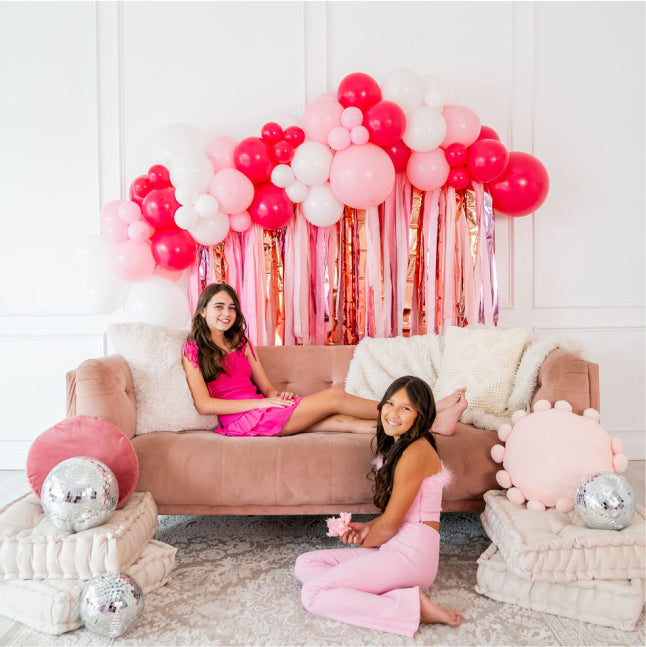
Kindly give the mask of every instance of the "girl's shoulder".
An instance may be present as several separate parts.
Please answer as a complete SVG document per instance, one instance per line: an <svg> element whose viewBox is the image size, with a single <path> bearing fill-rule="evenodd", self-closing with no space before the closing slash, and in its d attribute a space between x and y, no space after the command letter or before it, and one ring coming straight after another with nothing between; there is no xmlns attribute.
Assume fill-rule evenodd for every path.
<svg viewBox="0 0 646 647"><path fill-rule="evenodd" d="M191 363L194 367L199 367L198 354L199 349L197 343L191 340L187 340L184 345L183 350L183 354Z"/></svg>
<svg viewBox="0 0 646 647"><path fill-rule="evenodd" d="M414 469L422 469L427 470L430 464L434 468L438 468L434 471L440 470L441 462L438 454L429 442L424 438L419 438L411 443L404 451L400 461Z"/></svg>

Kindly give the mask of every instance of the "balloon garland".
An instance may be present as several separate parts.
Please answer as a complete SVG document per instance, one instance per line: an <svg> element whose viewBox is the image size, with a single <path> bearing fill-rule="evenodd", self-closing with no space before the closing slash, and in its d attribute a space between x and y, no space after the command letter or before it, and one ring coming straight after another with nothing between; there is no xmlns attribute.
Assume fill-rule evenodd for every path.
<svg viewBox="0 0 646 647"><path fill-rule="evenodd" d="M325 93L305 106L300 125L283 128L276 122L265 123L259 135L239 140L224 135L205 143L196 129L179 123L166 129L162 162L131 182L128 199L109 202L100 213L101 232L111 242L111 266L117 276L129 282L141 282L156 274L172 282L188 271L188 302L192 309L203 286L214 281L227 281L240 293L250 337L256 344L355 344L362 337L442 332L446 326L497 322L497 288L494 257L494 211L519 217L537 210L547 197L550 182L544 165L529 153L509 152L493 129L484 126L470 107L446 103L446 91L434 76L422 77L409 70L393 70L380 85L368 74L354 73L344 77L335 93Z"/></svg>

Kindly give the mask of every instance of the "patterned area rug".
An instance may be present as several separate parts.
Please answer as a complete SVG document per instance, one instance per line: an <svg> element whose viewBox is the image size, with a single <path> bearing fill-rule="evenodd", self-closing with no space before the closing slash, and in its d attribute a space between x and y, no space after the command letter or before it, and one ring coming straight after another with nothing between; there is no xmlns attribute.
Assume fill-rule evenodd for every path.
<svg viewBox="0 0 646 647"><path fill-rule="evenodd" d="M643 612L638 631L626 632L497 602L475 593L477 558L490 544L476 513L449 513L442 516L440 572L429 594L438 605L461 610L463 623L458 629L439 625L422 625L414 640L355 627L312 616L300 604L300 585L293 573L293 563L301 552L340 545L337 539L327 538L324 517L256 516L247 517L161 516L156 539L176 546L178 550L173 578L166 586L146 596L144 614L140 622L127 633L115 640L106 639L81 629L58 636L40 633L21 624L0 618L0 645L423 645L646 645Z"/></svg>

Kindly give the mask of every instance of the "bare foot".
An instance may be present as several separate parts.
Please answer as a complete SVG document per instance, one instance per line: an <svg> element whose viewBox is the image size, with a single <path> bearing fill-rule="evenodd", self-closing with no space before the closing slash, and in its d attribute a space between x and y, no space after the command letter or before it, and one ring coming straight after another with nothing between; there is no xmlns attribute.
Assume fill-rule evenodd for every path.
<svg viewBox="0 0 646 647"><path fill-rule="evenodd" d="M468 406L465 394L466 389L460 389L450 395L444 398L436 403L437 414L431 430L439 435L450 436L454 434L456 424Z"/></svg>
<svg viewBox="0 0 646 647"><path fill-rule="evenodd" d="M428 597L420 590L420 623L438 623L447 624L451 626L456 626L460 625L462 618L461 613L451 610L443 609L432 603Z"/></svg>

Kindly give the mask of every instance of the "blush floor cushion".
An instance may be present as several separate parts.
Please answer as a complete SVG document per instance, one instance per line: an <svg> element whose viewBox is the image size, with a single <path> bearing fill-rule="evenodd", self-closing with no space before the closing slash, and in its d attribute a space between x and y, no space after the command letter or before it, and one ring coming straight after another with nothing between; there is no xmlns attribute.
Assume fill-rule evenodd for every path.
<svg viewBox="0 0 646 647"><path fill-rule="evenodd" d="M573 582L579 580L646 580L646 522L643 508L638 505L630 525L620 531L593 529L584 526L575 511L561 513L553 508L542 511L527 510L525 506L513 503L507 499L505 491L492 490L484 493L485 509L481 516L483 526L491 541L496 545L510 572L521 578L536 581L561 582Z"/></svg>
<svg viewBox="0 0 646 647"><path fill-rule="evenodd" d="M83 591L89 580L75 579L23 580L15 579L0 583L0 615L19 621L39 631L51 634L61 634L81 627L83 623L79 613ZM174 567L176 548L155 540L149 540L139 558L125 571L138 583L145 595L166 584Z"/></svg>
<svg viewBox="0 0 646 647"><path fill-rule="evenodd" d="M623 580L585 580L570 582L533 581L519 576L511 572L495 544L491 544L478 560L477 583L475 589L478 593L500 602L511 603L538 611L545 612L627 631L634 630L641 614L644 603L644 581L639 579Z"/></svg>

